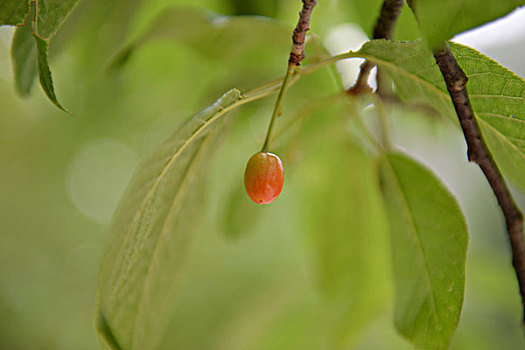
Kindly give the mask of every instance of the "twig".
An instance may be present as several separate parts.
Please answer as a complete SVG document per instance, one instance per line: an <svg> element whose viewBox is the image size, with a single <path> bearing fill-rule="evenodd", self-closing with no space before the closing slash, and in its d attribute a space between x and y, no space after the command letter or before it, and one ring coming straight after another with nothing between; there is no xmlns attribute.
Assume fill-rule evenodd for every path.
<svg viewBox="0 0 525 350"><path fill-rule="evenodd" d="M402 8L404 4L404 0L385 0L383 3L380 14L378 18L373 37L375 39L384 39L391 40L393 36L394 29L398 18Z"/></svg>
<svg viewBox="0 0 525 350"><path fill-rule="evenodd" d="M509 189L482 136L472 108L466 86L468 78L459 66L449 47L446 46L433 54L444 78L468 146L468 159L478 164L490 185L504 214L507 230L512 252L512 260L519 286L523 308L523 320L525 324L525 248L523 236L523 215L515 202Z"/></svg>
<svg viewBox="0 0 525 350"><path fill-rule="evenodd" d="M375 64L367 60L366 60L361 64L359 74L357 78L356 83L352 87L347 90L347 93L351 95L358 95L366 93L372 93L372 88L368 84L368 79L371 71Z"/></svg>
<svg viewBox="0 0 525 350"><path fill-rule="evenodd" d="M292 39L293 42L288 62L287 72L284 78L274 109L270 122L265 140L261 152L269 151L271 134L274 124L276 118L280 116L282 112L282 103L290 78L293 74L297 65L298 67L305 56L304 50L306 33L310 28L310 20L313 9L317 5L317 0L302 0L303 4L302 8L299 14L299 20L293 32Z"/></svg>
<svg viewBox="0 0 525 350"><path fill-rule="evenodd" d="M374 27L373 39L384 39L391 40L393 36L393 32L399 15L404 4L404 0L384 0L382 6L375 28ZM371 69L376 65L366 60L361 66L358 78L354 86L346 91L350 94L360 94L364 92L369 92L372 90L368 85L368 79ZM378 89L381 89L378 83Z"/></svg>
<svg viewBox="0 0 525 350"><path fill-rule="evenodd" d="M313 9L316 6L317 2L316 0L302 0L303 4L302 9L299 14L299 19L297 24L293 32L292 38L293 42L290 54L289 61L289 65L292 64L296 66L300 65L301 61L304 59L305 55L304 49L306 32L310 29L310 20Z"/></svg>

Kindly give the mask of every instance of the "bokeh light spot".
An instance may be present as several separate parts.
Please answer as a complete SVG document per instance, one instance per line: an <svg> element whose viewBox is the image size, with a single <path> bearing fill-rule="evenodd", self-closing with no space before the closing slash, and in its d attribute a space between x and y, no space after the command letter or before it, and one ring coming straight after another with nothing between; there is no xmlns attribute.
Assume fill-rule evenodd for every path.
<svg viewBox="0 0 525 350"><path fill-rule="evenodd" d="M102 139L87 144L78 151L69 168L66 181L67 191L69 198L82 213L94 220L101 223L108 223L129 180L138 162L138 155L126 145L121 142L111 139Z"/></svg>

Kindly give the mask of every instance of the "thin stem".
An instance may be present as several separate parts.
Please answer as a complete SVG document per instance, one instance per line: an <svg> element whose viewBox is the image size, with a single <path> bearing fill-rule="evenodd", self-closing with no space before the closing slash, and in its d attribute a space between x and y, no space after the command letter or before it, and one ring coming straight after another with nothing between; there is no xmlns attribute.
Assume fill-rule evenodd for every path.
<svg viewBox="0 0 525 350"><path fill-rule="evenodd" d="M272 131L276 120L282 113L282 104L286 90L295 67L295 64L289 64L288 69L281 86L277 99L272 115L267 132L264 143L262 147L261 152L269 152L269 146Z"/></svg>
<svg viewBox="0 0 525 350"><path fill-rule="evenodd" d="M250 100L260 98L256 96L258 96L262 93L270 94L275 92L280 91L282 85L285 77L281 77L270 81L262 85L250 90L243 94L243 98ZM309 73L314 71L314 70L302 75L300 70L289 79L288 86L291 86L297 82L301 76ZM320 68L322 67L317 67Z"/></svg>
<svg viewBox="0 0 525 350"><path fill-rule="evenodd" d="M306 33L310 28L310 20L313 9L317 4L316 0L302 0L303 4L302 8L299 14L299 19L292 35L292 45L289 57L287 72L282 83L272 115L264 143L260 152L267 152L270 148L271 133L273 129L276 118L282 114L282 105L285 93L289 83L290 79L294 72L296 67L300 65L305 56L304 50Z"/></svg>
<svg viewBox="0 0 525 350"><path fill-rule="evenodd" d="M519 208L516 204L502 174L492 156L485 142L471 105L466 86L468 78L458 64L449 47L446 45L434 53L435 60L441 71L460 123L468 148L467 156L469 160L478 164L492 189L505 218L508 237L512 252L512 260L519 286L523 309L523 323L525 323L525 245L523 235L523 215Z"/></svg>
<svg viewBox="0 0 525 350"><path fill-rule="evenodd" d="M321 61L311 64L300 69L296 69L293 75L289 79L287 84L289 88L298 81L300 77L314 72L326 66L333 64L338 61L351 58L359 58L354 52L350 51L349 52L329 57ZM281 77L272 80L261 85L246 92L242 96L243 104L255 100L259 99L280 90L282 86L285 77Z"/></svg>
<svg viewBox="0 0 525 350"><path fill-rule="evenodd" d="M332 56L318 62L309 65L301 69L299 72L301 75L305 75L317 70L327 65L336 63L337 62L344 59L351 58L357 58L356 53L352 51L349 51L344 53Z"/></svg>

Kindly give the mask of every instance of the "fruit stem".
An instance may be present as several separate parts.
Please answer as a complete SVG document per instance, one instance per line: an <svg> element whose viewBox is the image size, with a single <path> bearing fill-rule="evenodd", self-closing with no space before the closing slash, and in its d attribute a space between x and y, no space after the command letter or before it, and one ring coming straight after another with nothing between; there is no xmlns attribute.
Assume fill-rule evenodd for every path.
<svg viewBox="0 0 525 350"><path fill-rule="evenodd" d="M270 148L270 143L271 135L274 125L275 121L282 113L282 104L286 90L288 86L290 78L293 74L296 66L297 65L293 63L289 63L288 66L287 72L282 83L277 99L272 115L269 125L264 143L262 147L261 152L268 152Z"/></svg>

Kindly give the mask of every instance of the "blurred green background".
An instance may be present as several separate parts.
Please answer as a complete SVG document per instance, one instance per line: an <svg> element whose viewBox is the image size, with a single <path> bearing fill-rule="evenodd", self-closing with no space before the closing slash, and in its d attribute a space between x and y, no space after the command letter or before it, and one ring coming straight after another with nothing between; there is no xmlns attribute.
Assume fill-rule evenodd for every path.
<svg viewBox="0 0 525 350"><path fill-rule="evenodd" d="M58 99L75 115L71 118L54 107L35 84L31 98L22 99L14 93L9 50L12 28L0 29L0 349L97 349L93 320L97 273L111 215L138 161L194 113L210 103L232 86L245 90L283 74L300 1L285 0L115 0L82 0L51 44L51 63ZM199 213L201 224L193 238L185 269L185 280L171 325L163 343L165 349L329 349L338 347L362 349L410 349L410 345L397 335L393 329L387 243L379 192L372 180L374 163L359 137L341 136L346 108L321 102L296 135L293 128L275 143L285 163L286 179L283 195L271 206L256 207L243 192L242 178L245 162L260 146L275 97L247 105L238 111L208 174L207 204ZM450 349L525 349L525 339L519 323L521 306L505 235L503 219L487 185L476 166L467 163L464 143L457 127L438 118L421 115L412 110L391 109L389 115L396 145L435 170L457 197L467 217L470 232L465 307ZM188 6L226 15L261 15L279 20L263 30L240 24L238 31L218 42L195 43L161 37L140 47L118 73L106 68L123 44L138 36L160 12L173 5ZM380 1L320 1L312 20L312 30L332 52L363 42L374 24ZM341 81L329 68L306 77L290 90L281 124L302 105L331 96L341 88ZM316 254L326 232L337 233L332 244L347 244L356 255L349 258L350 265L326 267L332 274L319 283L315 269L324 264ZM525 43L523 38L500 45L488 45L483 52L523 76ZM331 296L331 284L350 273L369 282L345 286L347 302ZM410 13L404 11L396 37L406 39L417 38L417 30ZM311 61L323 52L312 43L306 53ZM374 237L362 236L357 228L371 225ZM352 68L339 67L345 82L352 79ZM365 109L363 117L373 119L375 112ZM523 208L523 194L516 193Z"/></svg>

